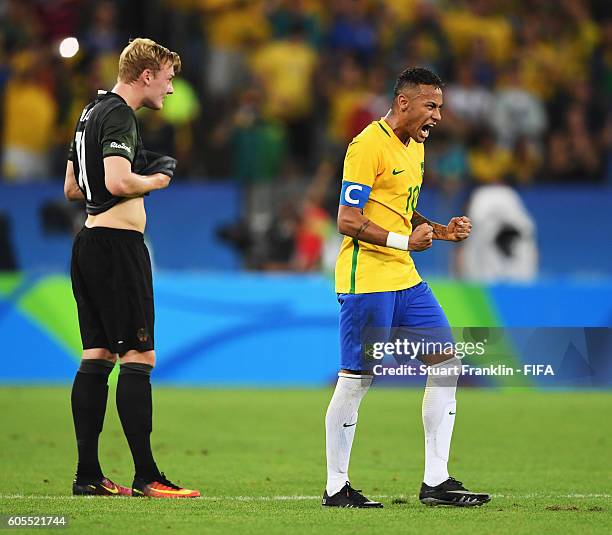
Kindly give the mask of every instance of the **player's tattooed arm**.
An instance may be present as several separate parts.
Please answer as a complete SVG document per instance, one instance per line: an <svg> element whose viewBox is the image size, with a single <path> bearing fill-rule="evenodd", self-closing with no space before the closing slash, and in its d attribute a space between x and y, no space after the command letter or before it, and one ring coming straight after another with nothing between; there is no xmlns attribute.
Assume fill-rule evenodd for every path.
<svg viewBox="0 0 612 535"><path fill-rule="evenodd" d="M386 246L387 238L389 232L376 224L363 215L362 209L355 207L340 205L338 213L338 231L342 234L371 244Z"/></svg>
<svg viewBox="0 0 612 535"><path fill-rule="evenodd" d="M411 219L412 227L415 228L424 223L429 224L433 229L433 239L451 241L461 241L467 238L471 231L472 225L470 219L465 216L457 217L453 217L446 226L429 220L419 213L415 211Z"/></svg>
<svg viewBox="0 0 612 535"><path fill-rule="evenodd" d="M340 205L338 215L338 229L341 234L369 243L376 245L411 251L423 251L430 247L432 242L432 235L431 226L425 225L414 229L413 233L409 236L396 234L381 227L366 217L360 208Z"/></svg>
<svg viewBox="0 0 612 535"><path fill-rule="evenodd" d="M432 221L423 216L419 212L414 211L411 220L412 228L416 228L422 224L427 224L431 226L433 230L433 234L432 238L439 240L447 240L447 228L443 225Z"/></svg>

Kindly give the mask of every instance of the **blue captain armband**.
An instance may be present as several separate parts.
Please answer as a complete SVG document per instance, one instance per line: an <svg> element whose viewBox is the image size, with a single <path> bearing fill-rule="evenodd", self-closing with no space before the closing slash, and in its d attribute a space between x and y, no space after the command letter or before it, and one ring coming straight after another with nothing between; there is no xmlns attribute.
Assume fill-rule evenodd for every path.
<svg viewBox="0 0 612 535"><path fill-rule="evenodd" d="M343 181L340 199L340 204L343 205L352 207L363 208L368 200L372 187L361 184L347 181Z"/></svg>

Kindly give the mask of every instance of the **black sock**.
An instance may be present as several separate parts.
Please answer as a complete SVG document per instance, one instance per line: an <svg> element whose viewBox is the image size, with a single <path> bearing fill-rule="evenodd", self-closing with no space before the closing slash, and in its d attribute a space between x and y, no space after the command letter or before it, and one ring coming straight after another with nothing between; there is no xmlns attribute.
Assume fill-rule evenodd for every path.
<svg viewBox="0 0 612 535"><path fill-rule="evenodd" d="M152 366L138 363L121 364L117 390L117 407L121 422L133 457L135 468L135 477L149 482L155 480L159 474L151 449L150 440L150 435L152 431L152 400L150 378Z"/></svg>
<svg viewBox="0 0 612 535"><path fill-rule="evenodd" d="M78 463L76 477L79 483L100 479L103 476L98 457L98 439L103 427L108 391L107 380L114 366L112 362L102 359L83 359L74 381L71 396L72 411L78 450Z"/></svg>

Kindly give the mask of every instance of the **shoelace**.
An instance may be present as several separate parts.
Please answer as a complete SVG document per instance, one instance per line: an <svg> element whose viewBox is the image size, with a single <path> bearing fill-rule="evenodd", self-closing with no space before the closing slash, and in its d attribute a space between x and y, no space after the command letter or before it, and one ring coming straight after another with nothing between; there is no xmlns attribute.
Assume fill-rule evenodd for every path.
<svg viewBox="0 0 612 535"><path fill-rule="evenodd" d="M357 494L361 497L363 498L363 497L360 493L363 491L360 489L355 489L350 486L350 484L348 484L347 487L347 497L350 497L351 494Z"/></svg>
<svg viewBox="0 0 612 535"><path fill-rule="evenodd" d="M173 490L180 490L180 487L174 484L167 479L166 478L165 474L162 472L160 477L156 482L164 486L168 489Z"/></svg>
<svg viewBox="0 0 612 535"><path fill-rule="evenodd" d="M469 490L464 487L462 482L455 479L456 478L450 477L449 476L449 480L457 485L460 488L457 490L463 490L467 492L471 492Z"/></svg>

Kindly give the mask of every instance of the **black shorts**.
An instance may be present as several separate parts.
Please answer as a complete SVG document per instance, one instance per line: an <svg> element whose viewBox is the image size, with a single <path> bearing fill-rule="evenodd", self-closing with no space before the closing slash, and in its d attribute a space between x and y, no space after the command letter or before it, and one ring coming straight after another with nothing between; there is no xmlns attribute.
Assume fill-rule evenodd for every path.
<svg viewBox="0 0 612 535"><path fill-rule="evenodd" d="M113 353L123 354L130 350L147 351L154 349L154 303L150 257L141 232L101 227L90 228L84 227L75 238L72 251L71 274L73 293L77 304L79 321L83 349L106 348Z"/></svg>

